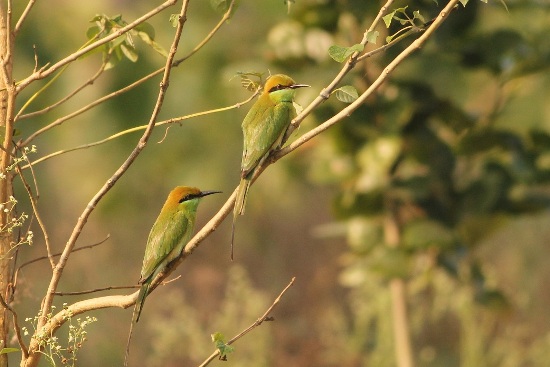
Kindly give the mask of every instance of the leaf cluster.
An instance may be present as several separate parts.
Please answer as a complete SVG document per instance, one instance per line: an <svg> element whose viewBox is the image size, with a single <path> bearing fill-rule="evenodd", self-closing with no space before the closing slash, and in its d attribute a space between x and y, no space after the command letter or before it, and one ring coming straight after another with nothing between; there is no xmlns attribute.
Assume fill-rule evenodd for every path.
<svg viewBox="0 0 550 367"><path fill-rule="evenodd" d="M158 53L164 57L167 57L167 52L160 44L155 41L155 31L152 25L144 21L131 30L109 42L101 47L95 49L86 55L86 56L96 52L102 52L104 62L106 62L105 71L114 67L124 58L136 63L138 59L138 54L136 50L135 39L139 39ZM117 32L122 28L129 24L119 15L112 17L102 14L98 14L89 21L95 24L87 29L86 36L90 42L103 38Z"/></svg>

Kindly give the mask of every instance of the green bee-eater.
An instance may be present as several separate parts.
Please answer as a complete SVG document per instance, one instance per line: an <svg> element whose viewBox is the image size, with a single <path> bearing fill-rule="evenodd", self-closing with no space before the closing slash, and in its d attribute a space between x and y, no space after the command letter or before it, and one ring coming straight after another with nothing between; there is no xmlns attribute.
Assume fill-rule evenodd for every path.
<svg viewBox="0 0 550 367"><path fill-rule="evenodd" d="M279 147L289 125L297 113L293 104L296 88L310 87L304 84L297 84L291 77L281 74L277 74L268 78L260 96L253 105L243 121L242 128L244 137L243 144L243 151L241 167L241 178L234 208L231 247L231 258L233 258L233 242L236 217L244 213L246 197L255 169L262 164L269 155L271 151Z"/></svg>
<svg viewBox="0 0 550 367"><path fill-rule="evenodd" d="M201 191L197 188L182 186L178 186L171 191L164 205L149 234L139 282L141 286L134 310L133 317L133 322L138 322L151 283L157 275L166 269L167 265L181 254L185 246L190 239L193 232L197 208L200 198L215 193L219 193L219 191Z"/></svg>

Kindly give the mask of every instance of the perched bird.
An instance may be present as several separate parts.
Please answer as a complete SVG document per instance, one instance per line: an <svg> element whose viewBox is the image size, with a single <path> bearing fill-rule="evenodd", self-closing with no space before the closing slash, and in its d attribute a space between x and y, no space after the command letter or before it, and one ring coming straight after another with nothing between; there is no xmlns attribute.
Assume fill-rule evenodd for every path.
<svg viewBox="0 0 550 367"><path fill-rule="evenodd" d="M181 254L185 246L190 239L193 231L197 208L199 201L202 197L216 193L220 191L201 191L197 188L182 186L178 186L171 191L164 205L149 234L148 238L139 282L141 286L134 310L133 317L133 322L138 322L151 283L157 275L166 269L167 265Z"/></svg>
<svg viewBox="0 0 550 367"><path fill-rule="evenodd" d="M272 150L278 148L292 119L297 115L293 103L296 89L310 86L303 84L297 84L291 77L281 74L277 74L268 78L260 96L251 108L242 123L242 128L244 137L241 170L241 178L234 207L231 246L231 259L233 259L233 249L235 222L238 215L244 214L245 204L248 190L256 168L262 164Z"/></svg>
<svg viewBox="0 0 550 367"><path fill-rule="evenodd" d="M193 231L197 208L201 198L220 191L201 191L197 188L182 186L178 186L171 191L149 234L139 282L141 286L134 309L125 354L124 366L128 365L131 338L134 324L139 321L140 315L151 284L157 275L165 270L168 264L179 256L190 239Z"/></svg>

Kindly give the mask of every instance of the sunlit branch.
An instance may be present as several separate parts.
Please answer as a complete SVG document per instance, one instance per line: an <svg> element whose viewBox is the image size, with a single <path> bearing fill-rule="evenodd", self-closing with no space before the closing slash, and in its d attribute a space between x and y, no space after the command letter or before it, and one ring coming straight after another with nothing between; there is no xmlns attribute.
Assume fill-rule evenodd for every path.
<svg viewBox="0 0 550 367"><path fill-rule="evenodd" d="M14 274L13 281L13 287L16 288L17 284L18 275L21 270L25 267L34 263L49 259L49 256L43 256L28 261L20 265L16 270ZM108 234L104 239L96 243L76 248L73 249L73 253L79 251L93 248L106 242L110 237ZM54 258L61 256L62 253L56 253L51 255Z"/></svg>
<svg viewBox="0 0 550 367"><path fill-rule="evenodd" d="M38 136L51 129L97 106L98 105L129 91L163 72L165 68L160 68L129 85L100 98L93 102L68 115L62 117L58 119L30 135L30 136L18 145L21 147L27 145ZM182 62L186 60L202 48L217 32L230 16L234 1L232 1L228 10L224 14L222 18L209 34L187 55L179 59L173 61L172 67L178 67ZM83 146L82 147L78 147L78 149L88 148ZM28 116L24 115L21 118Z"/></svg>
<svg viewBox="0 0 550 367"><path fill-rule="evenodd" d="M29 76L18 83L16 89L16 93L18 93L32 82L47 77L62 67L74 61L83 55L92 50L113 40L137 26L167 8L175 4L178 0L167 0L167 1L158 6L134 21L105 37L75 52L54 64L46 68L42 68L34 72Z"/></svg>
<svg viewBox="0 0 550 367"><path fill-rule="evenodd" d="M58 151L47 155L36 160L22 167L24 169L60 155L78 150L85 149L100 145L116 139L128 134L146 129L147 125L142 125L121 131L106 138L95 142L84 144L76 147ZM243 105L251 101L257 94L257 92L244 101L238 103L231 106L205 111L161 121L157 122L155 125L156 127L164 125L178 123L193 118L207 115L221 112L241 107Z"/></svg>
<svg viewBox="0 0 550 367"><path fill-rule="evenodd" d="M43 234L44 239L46 247L48 259L50 260L50 264L52 268L52 270L55 265L51 250L51 245L49 240L49 236L46 229L45 225L39 213L37 205L37 199L38 195L35 197L30 186L27 182L20 167L16 165L16 169L23 184L27 192L33 211L35 217ZM35 185L36 181L34 175L34 171L32 169L31 171Z"/></svg>
<svg viewBox="0 0 550 367"><path fill-rule="evenodd" d="M49 106L38 111L31 112L26 114L21 114L24 110L22 107L16 116L15 116L14 120L17 121L38 116L46 113L50 111L59 106L73 97L82 90L86 87L91 85L101 76L104 71L107 64L107 59L102 64L97 72L89 79L66 96Z"/></svg>
<svg viewBox="0 0 550 367"><path fill-rule="evenodd" d="M23 23L30 12L32 8L36 1L37 0L29 0L26 7L20 17L13 30L13 34L16 35L19 31Z"/></svg>
<svg viewBox="0 0 550 367"><path fill-rule="evenodd" d="M278 304L281 300L283 296L286 292L294 283L296 278L294 276L290 282L281 292L271 305L266 311L266 312L247 328L242 331L227 342L226 344L230 345L250 332L254 329L259 326L265 321L272 321L273 319L269 317L270 314L273 310ZM220 354L219 348L209 356L204 362L199 365L199 367L205 367Z"/></svg>
<svg viewBox="0 0 550 367"><path fill-rule="evenodd" d="M112 290L129 289L138 289L142 286L138 284L139 285L121 286L112 286L81 291L67 292L55 292L55 295L60 296L66 296L81 295L95 293L99 292ZM172 279L166 280L161 282L160 285L166 285L171 283L181 278L181 275L180 275Z"/></svg>

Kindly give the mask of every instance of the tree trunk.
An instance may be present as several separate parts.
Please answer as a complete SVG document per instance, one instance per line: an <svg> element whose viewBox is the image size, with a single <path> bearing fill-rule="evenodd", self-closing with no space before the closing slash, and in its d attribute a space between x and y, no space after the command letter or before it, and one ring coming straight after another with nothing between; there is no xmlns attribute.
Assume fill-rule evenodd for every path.
<svg viewBox="0 0 550 367"><path fill-rule="evenodd" d="M409 323L407 309L407 301L406 282L400 278L395 278L390 281L390 291L392 303L392 313L393 325L395 348L396 366L401 367L414 367L414 362L410 336ZM390 247L395 247L399 246L400 240L400 230L392 209L385 218L384 229L385 242Z"/></svg>
<svg viewBox="0 0 550 367"><path fill-rule="evenodd" d="M12 161L10 153L13 134L13 107L14 98L12 78L12 61L11 57L12 41L6 11L4 2L0 2L0 133L2 145L0 152L0 173L6 176L0 180L0 203L8 203L12 188L11 174L7 170ZM9 302L11 289L10 285L11 267L12 263L10 250L13 242L13 234L7 231L6 226L11 220L11 213L0 210L0 294L5 301ZM2 306L0 313L0 348L6 347L8 338L9 314L8 310ZM0 354L0 367L8 366L7 354ZM4 208L9 208L9 204L5 204Z"/></svg>

